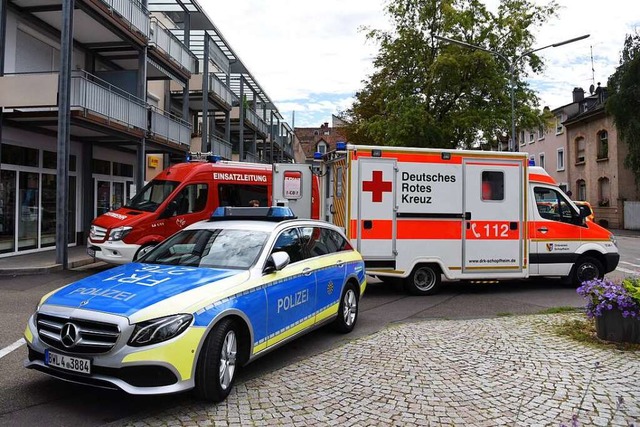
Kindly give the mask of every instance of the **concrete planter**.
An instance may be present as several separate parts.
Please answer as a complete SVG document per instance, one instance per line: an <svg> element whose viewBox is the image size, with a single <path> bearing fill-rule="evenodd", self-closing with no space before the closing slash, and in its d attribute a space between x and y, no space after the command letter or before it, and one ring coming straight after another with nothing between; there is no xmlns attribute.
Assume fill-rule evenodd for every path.
<svg viewBox="0 0 640 427"><path fill-rule="evenodd" d="M596 318L596 325L597 337L603 340L617 342L640 343L640 318L623 317L621 311L617 309L609 310L603 312L602 316Z"/></svg>

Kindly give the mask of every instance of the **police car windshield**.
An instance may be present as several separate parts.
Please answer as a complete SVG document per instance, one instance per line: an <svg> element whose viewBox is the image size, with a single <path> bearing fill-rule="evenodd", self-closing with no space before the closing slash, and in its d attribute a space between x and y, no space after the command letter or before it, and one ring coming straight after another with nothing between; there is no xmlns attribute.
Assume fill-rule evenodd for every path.
<svg viewBox="0 0 640 427"><path fill-rule="evenodd" d="M231 229L209 229L205 230L185 230L176 234L161 244L138 262L168 265L177 265L199 267L233 269L248 269L253 266L266 242L269 234L265 232Z"/></svg>
<svg viewBox="0 0 640 427"><path fill-rule="evenodd" d="M150 212L155 212L162 202L167 199L179 184L177 181L157 180L152 180L126 205L123 207L127 208Z"/></svg>

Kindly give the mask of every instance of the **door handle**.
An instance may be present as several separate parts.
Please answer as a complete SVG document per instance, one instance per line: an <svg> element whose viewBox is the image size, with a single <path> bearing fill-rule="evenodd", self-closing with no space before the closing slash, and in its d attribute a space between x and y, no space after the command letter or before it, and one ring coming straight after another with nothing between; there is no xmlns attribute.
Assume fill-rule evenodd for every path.
<svg viewBox="0 0 640 427"><path fill-rule="evenodd" d="M302 272L305 276L309 276L312 272L312 269L307 267L302 270Z"/></svg>
<svg viewBox="0 0 640 427"><path fill-rule="evenodd" d="M546 227L543 227L539 228L536 230L542 233L546 233L548 232L548 228Z"/></svg>
<svg viewBox="0 0 640 427"><path fill-rule="evenodd" d="M341 267L344 265L344 261L340 260L339 259L336 263L336 266Z"/></svg>

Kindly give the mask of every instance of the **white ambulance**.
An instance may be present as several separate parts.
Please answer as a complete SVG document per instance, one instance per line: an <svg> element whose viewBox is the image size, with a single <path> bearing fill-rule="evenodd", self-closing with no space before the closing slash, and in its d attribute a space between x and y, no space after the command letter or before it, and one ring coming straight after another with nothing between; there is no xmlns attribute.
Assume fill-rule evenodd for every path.
<svg viewBox="0 0 640 427"><path fill-rule="evenodd" d="M549 276L560 277L577 284L615 270L619 260L617 245L612 233L593 222L584 220L586 215L560 189L556 183L541 167L529 167L527 153L470 151L354 145L341 143L337 150L322 157L320 173L325 177L324 195L326 199L324 219L342 227L364 259L367 273L386 281L402 279L407 290L415 294L434 294L441 286L441 275L453 280L494 280Z"/></svg>

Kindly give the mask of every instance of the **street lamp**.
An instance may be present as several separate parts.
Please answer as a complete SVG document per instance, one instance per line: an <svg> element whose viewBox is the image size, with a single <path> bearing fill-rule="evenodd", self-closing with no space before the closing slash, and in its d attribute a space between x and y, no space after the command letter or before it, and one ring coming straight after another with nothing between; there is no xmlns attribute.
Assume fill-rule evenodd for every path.
<svg viewBox="0 0 640 427"><path fill-rule="evenodd" d="M511 127L512 132L511 137L509 140L509 151L515 151L515 138L516 134L515 117L515 108L514 85L515 67L521 59L535 52L548 48L561 46L588 38L591 34L586 34L584 35L556 43L526 51L518 56L512 61L502 53L479 46L457 40L435 35L432 36L439 40L455 44L469 48L481 50L495 55L506 62L509 66L510 82L511 112Z"/></svg>

